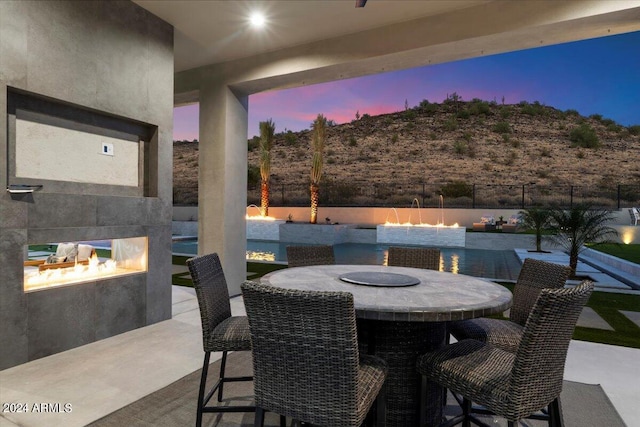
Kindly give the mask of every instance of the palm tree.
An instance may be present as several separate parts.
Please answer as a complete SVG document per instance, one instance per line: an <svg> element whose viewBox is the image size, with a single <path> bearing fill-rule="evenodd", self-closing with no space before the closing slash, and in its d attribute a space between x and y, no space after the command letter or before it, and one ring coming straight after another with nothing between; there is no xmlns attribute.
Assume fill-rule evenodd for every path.
<svg viewBox="0 0 640 427"><path fill-rule="evenodd" d="M322 175L323 157L323 150L326 136L327 122L326 118L321 114L319 114L312 124L312 144L313 154L310 181L311 207L311 213L310 224L317 224L317 215L319 196L319 183Z"/></svg>
<svg viewBox="0 0 640 427"><path fill-rule="evenodd" d="M268 216L269 200L269 185L270 175L271 157L270 153L273 143L275 129L275 125L271 119L259 123L260 133L259 150L260 148L260 164L261 186L261 207L260 211L262 216L264 217Z"/></svg>
<svg viewBox="0 0 640 427"><path fill-rule="evenodd" d="M552 237L552 242L556 245L563 248L569 253L570 259L570 266L573 276L575 275L579 254L584 248L585 244L590 242L597 243L611 243L611 237L617 236L617 231L605 224L612 220L613 216L611 212L603 209L592 209L589 205L581 204L573 207L568 210L564 210L559 208L551 210L551 217L558 232Z"/></svg>
<svg viewBox="0 0 640 427"><path fill-rule="evenodd" d="M550 227L551 221L551 213L549 209L535 207L531 207L519 212L522 218L523 224L526 228L535 230L536 236L536 251L541 253L542 234L543 230Z"/></svg>

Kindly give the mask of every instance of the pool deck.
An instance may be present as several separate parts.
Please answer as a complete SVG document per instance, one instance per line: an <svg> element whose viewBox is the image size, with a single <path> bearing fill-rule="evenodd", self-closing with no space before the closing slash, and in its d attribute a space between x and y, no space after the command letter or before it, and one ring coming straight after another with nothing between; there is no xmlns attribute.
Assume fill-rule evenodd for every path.
<svg viewBox="0 0 640 427"><path fill-rule="evenodd" d="M49 403L71 403L72 411L68 413L0 413L0 427L83 426L160 389L200 368L203 357L200 318L194 289L174 286L173 291L172 319L1 371L0 376L0 392L2 402ZM564 376L568 380L591 384L600 384L628 427L640 427L640 407L637 403L637 385L640 380L640 372L637 366L640 359L640 349L636 349L571 340ZM231 298L232 313L239 316L245 313L241 297ZM221 353L213 353L212 361L220 358Z"/></svg>

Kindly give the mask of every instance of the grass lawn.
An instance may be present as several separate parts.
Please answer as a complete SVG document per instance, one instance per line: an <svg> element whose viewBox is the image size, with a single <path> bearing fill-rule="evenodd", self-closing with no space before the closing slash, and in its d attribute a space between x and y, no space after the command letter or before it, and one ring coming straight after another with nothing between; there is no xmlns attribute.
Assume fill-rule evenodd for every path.
<svg viewBox="0 0 640 427"><path fill-rule="evenodd" d="M603 244L599 245L587 245L592 249L597 250L616 257L638 264L640 264L640 244Z"/></svg>

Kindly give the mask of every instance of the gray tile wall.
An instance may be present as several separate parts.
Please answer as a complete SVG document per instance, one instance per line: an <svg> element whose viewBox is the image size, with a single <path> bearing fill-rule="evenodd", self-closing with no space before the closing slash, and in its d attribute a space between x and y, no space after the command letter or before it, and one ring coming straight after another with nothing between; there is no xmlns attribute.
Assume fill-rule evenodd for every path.
<svg viewBox="0 0 640 427"><path fill-rule="evenodd" d="M68 1L0 2L0 164L4 166L0 174L0 343L0 370L166 319L171 317L171 250L173 67L173 28L130 1ZM7 122L7 87L26 91L157 126L157 135L152 139L147 177L147 197L131 197L115 185L99 193L89 184L73 195L68 189L77 189L78 185L58 186L55 193L51 189L20 196L6 194L7 174L4 169L8 159ZM32 292L23 293L23 270L25 244L132 237L149 235L149 273Z"/></svg>

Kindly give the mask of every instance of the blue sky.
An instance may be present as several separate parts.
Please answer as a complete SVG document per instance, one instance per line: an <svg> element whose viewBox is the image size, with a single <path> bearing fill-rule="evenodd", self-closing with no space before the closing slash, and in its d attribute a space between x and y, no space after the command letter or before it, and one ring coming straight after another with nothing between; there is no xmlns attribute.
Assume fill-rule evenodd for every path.
<svg viewBox="0 0 640 427"><path fill-rule="evenodd" d="M449 93L457 92L465 101L475 98L502 103L502 96L508 105L522 101L534 101L563 110L574 109L585 115L600 114L625 126L640 124L640 31L625 34L458 61L284 90L250 95L248 137L258 134L258 122L272 118L276 125L276 132L307 129L319 112L341 124L353 120L356 113L373 115L403 110L406 100L410 106L414 106L424 99L434 102L442 102ZM174 140L198 139L198 104L174 109Z"/></svg>

